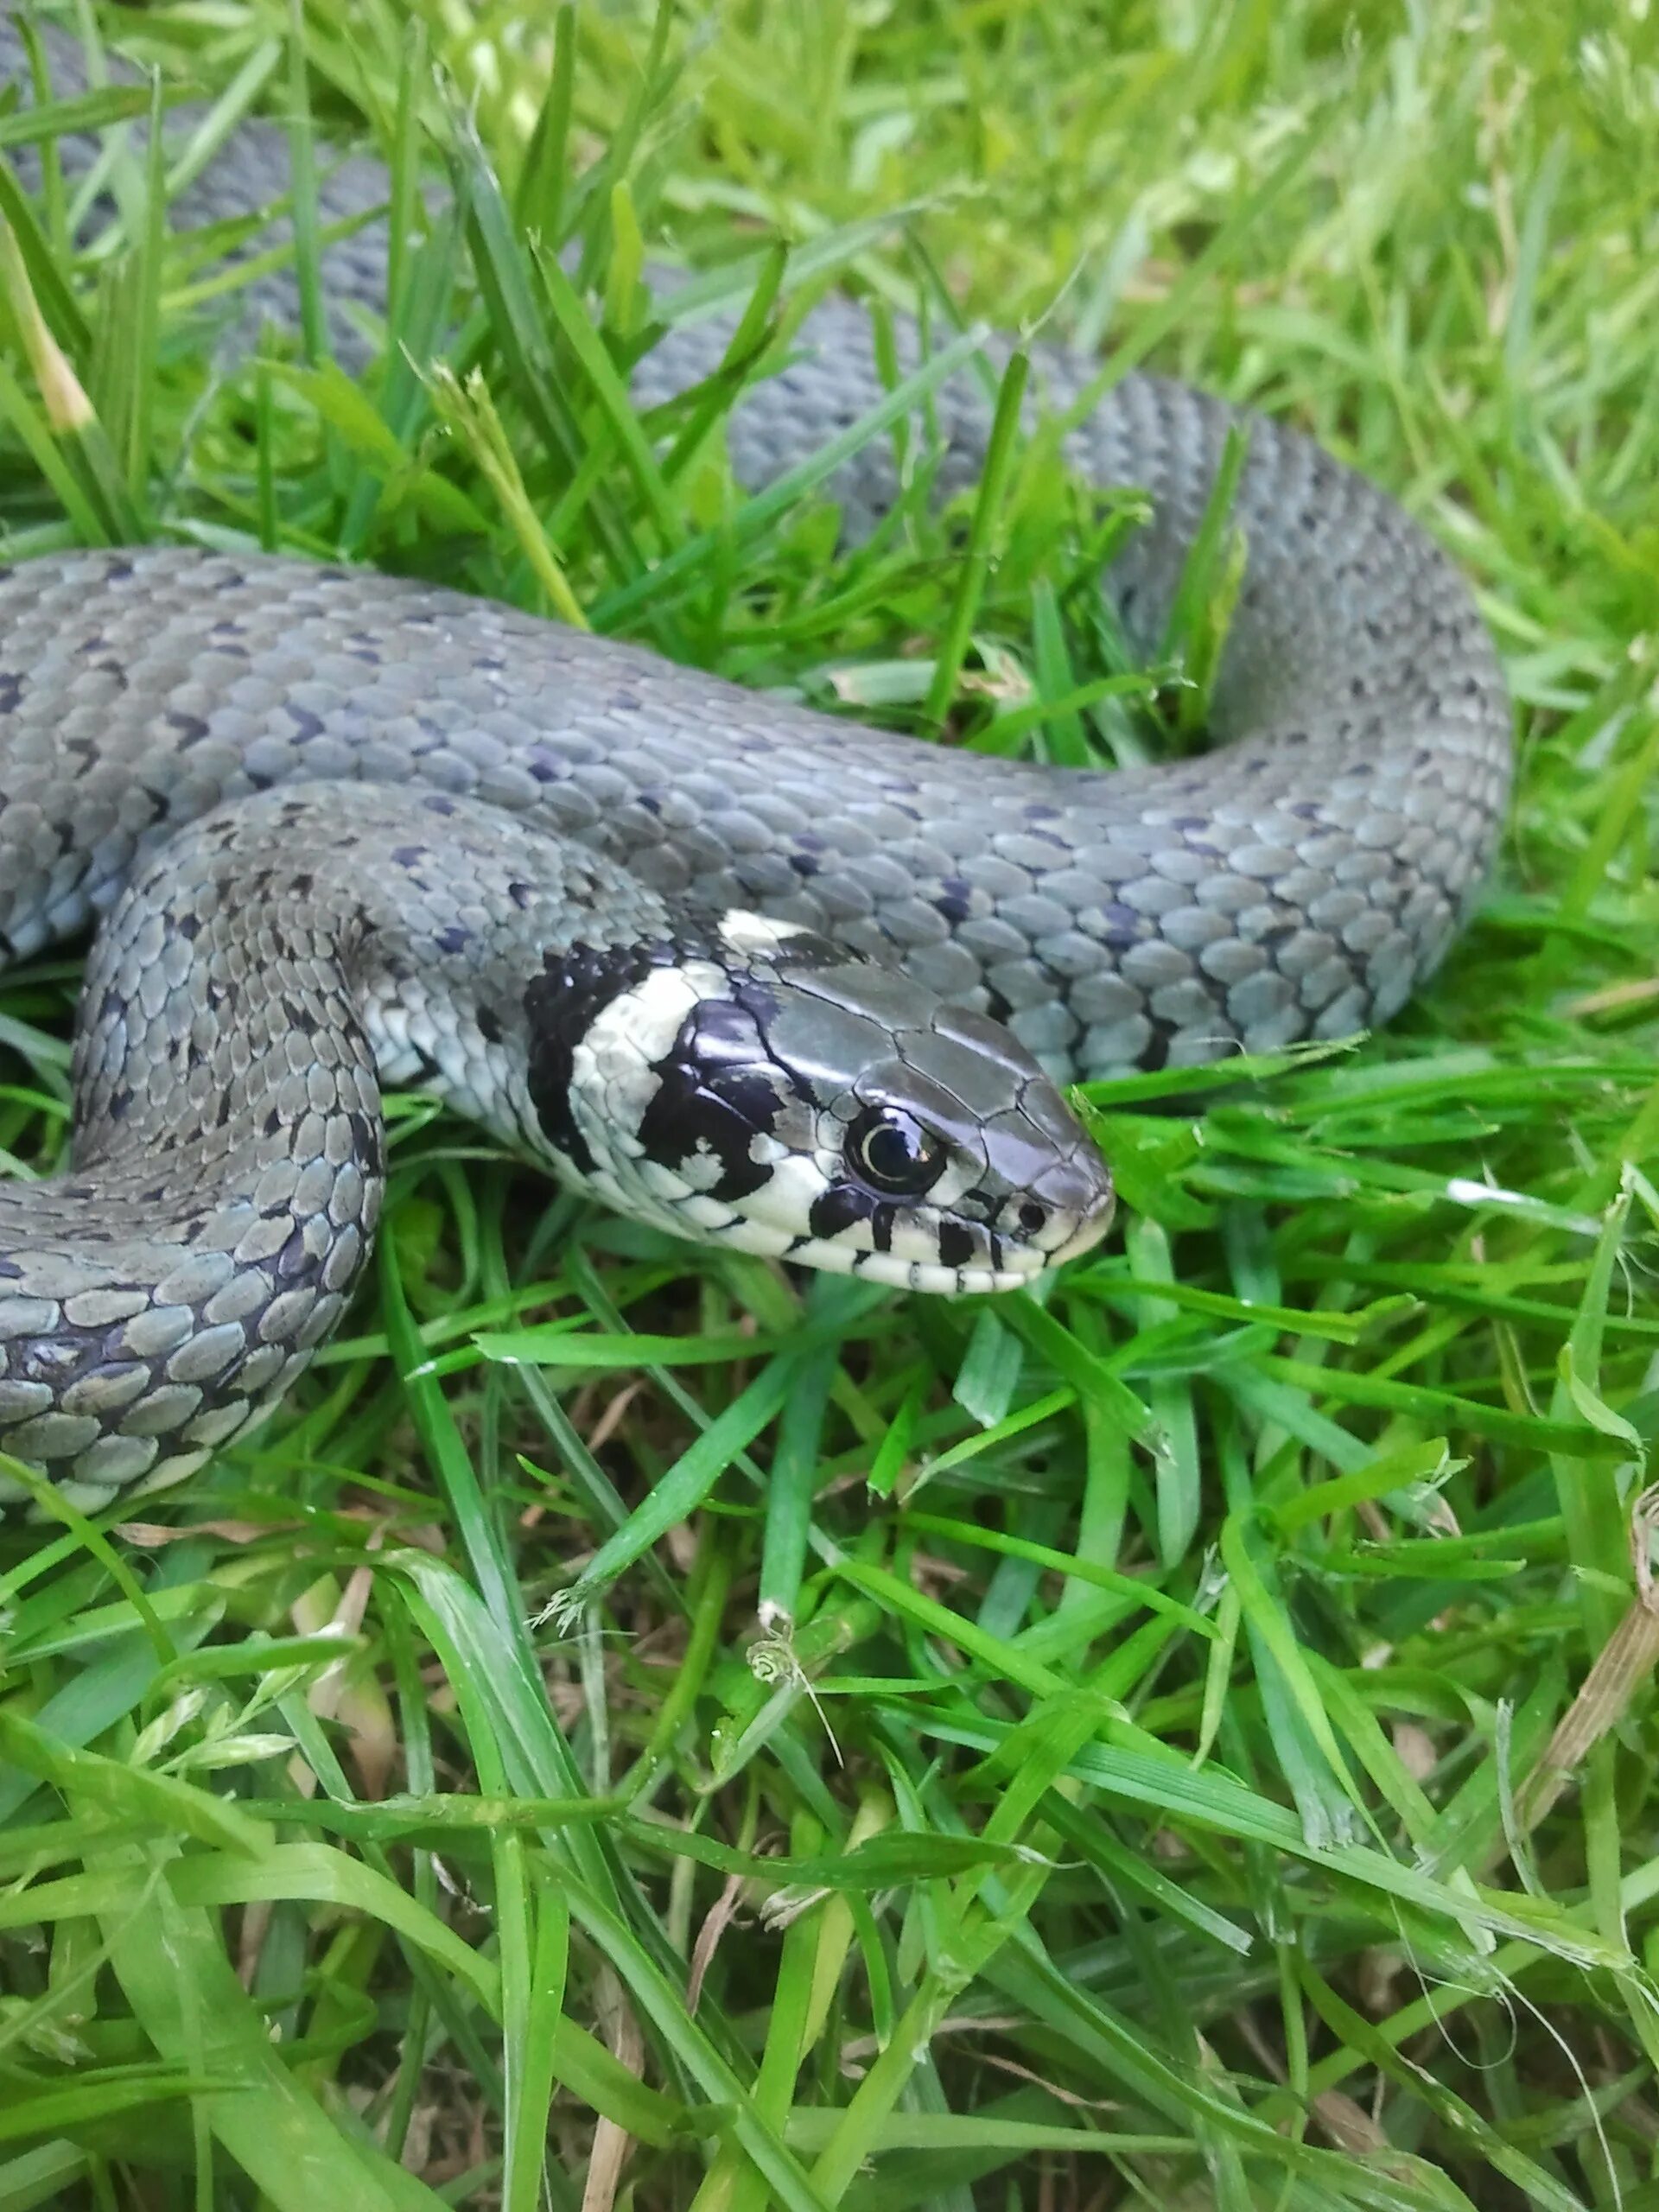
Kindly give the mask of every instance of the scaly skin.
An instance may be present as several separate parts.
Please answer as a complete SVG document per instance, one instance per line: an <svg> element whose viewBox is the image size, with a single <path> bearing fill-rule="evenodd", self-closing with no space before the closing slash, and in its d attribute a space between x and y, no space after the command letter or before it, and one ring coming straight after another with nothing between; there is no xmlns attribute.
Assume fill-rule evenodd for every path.
<svg viewBox="0 0 1659 2212"><path fill-rule="evenodd" d="M705 916L751 909L895 967L930 1001L1004 1022L1020 1046L976 1045L1002 1069L1095 1077L1343 1035L1392 1014L1440 960L1484 875L1510 775L1508 702L1490 640L1453 566L1390 499L1298 435L1166 381L1127 375L1071 434L1070 463L1099 485L1144 487L1155 513L1104 581L1131 636L1156 645L1230 425L1244 419L1250 445L1234 509L1249 563L1214 692L1215 753L1110 776L963 756L771 700L639 650L429 586L292 560L162 548L37 558L0 575L0 947L22 956L111 909L131 959L177 886L168 842L225 804L290 785L336 781L435 791L508 817L501 836L587 847L607 904ZM372 1145L351 1151L349 1216L307 1252L332 1121L281 1115L265 1160L234 1101L219 1135L189 1088L116 1129L108 1083L80 1096L79 1151L188 1217L213 1218L263 1175L290 1179L284 1236L309 1268L305 1315L272 1276L255 1300L216 1230L180 1291L177 1255L117 1205L91 1258L50 1208L83 1205L68 1191L3 1194L0 1252L17 1289L0 1307L0 1441L95 1496L185 1460L271 1402L332 1319L366 1247L378 1187ZM742 397L729 426L734 467L757 487L806 457L880 395L869 327L856 307L830 302L807 319L795 359ZM147 1403L180 1378L104 1374L139 1356L113 1340L92 1359L87 1331L125 1328L108 1300L143 1294L143 1306L190 1308L189 1345L222 1328L214 1301L283 1317L258 1347L246 1341L156 1453L141 1448L122 1390ZM409 1072L374 1027L376 1000L338 996L334 938L311 947L300 1028L324 1039L313 1064L331 1109L368 1119L376 1074ZM282 135L250 125L174 212L185 223L263 205L284 175ZM973 485L983 461L989 414L980 379L963 373L933 396L944 493ZM634 372L642 405L686 390L719 362L732 329L718 318L675 327ZM1106 1210L1045 1103L1035 1121L1065 1165L1043 1234L1050 1254L1098 1235ZM335 311L379 307L386 238L372 225L327 267ZM867 529L893 498L891 454L878 443L834 480L850 530ZM1039 357L1037 405L1069 405L1094 365L1055 350ZM374 163L352 161L331 183L330 214L365 208L385 187ZM260 1072L245 1036L204 1039L222 1100L230 1053ZM397 886L378 858L370 866L385 937L397 936ZM467 981L432 974L440 1026ZM74 49L53 42L58 88L77 82ZM460 1094L489 1117L499 1087ZM204 1363L186 1344L141 1357ZM280 312L287 292L277 278L259 296ZM71 1262L103 1273L77 1293ZM994 1200L1018 1212L1015 1175Z"/></svg>

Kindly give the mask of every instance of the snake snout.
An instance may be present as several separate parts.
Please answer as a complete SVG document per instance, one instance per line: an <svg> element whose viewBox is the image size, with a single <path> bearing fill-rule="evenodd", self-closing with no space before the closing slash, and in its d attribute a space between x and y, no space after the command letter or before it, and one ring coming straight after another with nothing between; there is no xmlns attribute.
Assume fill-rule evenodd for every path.
<svg viewBox="0 0 1659 2212"><path fill-rule="evenodd" d="M1114 1183L1107 1161L1054 1086L1033 1066L1020 1084L1015 1103L986 1122L987 1189L997 1192L999 1202L990 1217L1001 1250L999 1263L1027 1274L1060 1264L1097 1243L1109 1230L1115 1210Z"/></svg>
<svg viewBox="0 0 1659 2212"><path fill-rule="evenodd" d="M1021 1224L1030 1243L1043 1255L1045 1266L1057 1266L1092 1248L1108 1234L1115 1214L1116 1195L1109 1167L1091 1141L1084 1138L1076 1154L1059 1163L1037 1179L1031 1201L1024 1202Z"/></svg>

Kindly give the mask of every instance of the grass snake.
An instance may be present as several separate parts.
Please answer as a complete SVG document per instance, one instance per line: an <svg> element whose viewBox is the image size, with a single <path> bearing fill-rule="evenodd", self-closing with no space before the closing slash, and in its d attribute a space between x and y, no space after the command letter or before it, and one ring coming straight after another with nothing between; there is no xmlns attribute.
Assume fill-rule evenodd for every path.
<svg viewBox="0 0 1659 2212"><path fill-rule="evenodd" d="M1510 709L1490 639L1452 563L1390 499L1296 432L1254 416L1233 512L1249 557L1212 698L1213 753L1119 772L1054 770L864 728L502 606L359 569L179 546L52 554L0 575L0 954L14 960L98 922L75 1035L72 1166L55 1181L0 1185L0 1449L45 1471L84 1507L180 1478L278 1400L339 1317L368 1254L384 1182L381 1085L417 1083L613 1207L685 1234L927 1291L1007 1288L1096 1241L1110 1215L1110 1177L1056 1084L1346 1034L1391 1015L1441 957L1488 866L1510 779ZM1134 372L1115 385L1067 438L1068 463L1091 482L1144 487L1154 511L1105 580L1129 636L1157 645L1236 411L1181 385ZM817 449L884 391L869 321L850 302L813 309L786 365L743 394L728 429L734 472L758 488ZM286 184L286 136L248 123L173 212L185 224L265 206ZM989 412L982 381L964 373L931 401L939 492L971 487L983 465ZM672 329L633 372L642 408L688 389L719 365L734 326L717 317ZM830 483L851 529L867 526L894 496L893 454L877 441ZM334 302L381 303L386 237L372 225L324 264ZM1057 348L1037 356L1042 405L1067 405L1096 366ZM351 212L385 194L385 173L356 159L332 175L324 213ZM49 36L54 91L85 82L73 42ZM0 57L27 84L16 28L4 24Z"/></svg>

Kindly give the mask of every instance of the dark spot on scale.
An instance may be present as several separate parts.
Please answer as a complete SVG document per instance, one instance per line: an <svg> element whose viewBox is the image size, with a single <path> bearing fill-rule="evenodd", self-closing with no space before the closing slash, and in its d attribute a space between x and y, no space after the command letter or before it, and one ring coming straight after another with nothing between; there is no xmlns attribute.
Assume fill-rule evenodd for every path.
<svg viewBox="0 0 1659 2212"><path fill-rule="evenodd" d="M790 865L794 871L804 879L810 880L820 872L821 863L813 855L802 851L795 851L789 855Z"/></svg>
<svg viewBox="0 0 1659 2212"><path fill-rule="evenodd" d="M643 711L643 702L637 696L626 692L619 692L612 695L609 704L614 709L628 713Z"/></svg>
<svg viewBox="0 0 1659 2212"><path fill-rule="evenodd" d="M458 955L464 951L472 940L470 932L461 924L451 924L439 932L434 941L436 950L441 953L448 955Z"/></svg>
<svg viewBox="0 0 1659 2212"><path fill-rule="evenodd" d="M0 1255L0 1280L21 1280L23 1271L21 1266L10 1258Z"/></svg>
<svg viewBox="0 0 1659 2212"><path fill-rule="evenodd" d="M208 725L202 718L177 709L170 709L164 716L165 722L178 738L180 750L193 746L205 740L209 734Z"/></svg>
<svg viewBox="0 0 1659 2212"><path fill-rule="evenodd" d="M194 912L188 911L179 916L175 925L178 936L186 942L194 942L199 935L200 927L200 917Z"/></svg>
<svg viewBox="0 0 1659 2212"><path fill-rule="evenodd" d="M411 868L428 855L429 849L422 844L406 844L391 849L389 856L394 864L405 868Z"/></svg>
<svg viewBox="0 0 1659 2212"><path fill-rule="evenodd" d="M831 1241L871 1217L880 1203L873 1193L849 1181L831 1185L814 1200L809 1216L809 1230L813 1238Z"/></svg>
<svg viewBox="0 0 1659 2212"><path fill-rule="evenodd" d="M481 1007L477 1011L476 1022L480 1033L489 1045L498 1045L502 1041L503 1033L501 1022L494 1012L488 1007Z"/></svg>
<svg viewBox="0 0 1659 2212"><path fill-rule="evenodd" d="M296 1227L291 1233L277 1254L274 1264L276 1273L279 1279L290 1281L306 1272L309 1265L309 1256L307 1251L303 1230Z"/></svg>
<svg viewBox="0 0 1659 2212"><path fill-rule="evenodd" d="M383 1162L381 1131L374 1121L354 1109L347 1116L353 1136L354 1153L366 1173L377 1176L382 1172Z"/></svg>
<svg viewBox="0 0 1659 2212"><path fill-rule="evenodd" d="M1043 802L1030 802L1022 808L1023 817L1027 822L1037 823L1058 819L1061 817L1062 810L1050 804Z"/></svg>
<svg viewBox="0 0 1659 2212"><path fill-rule="evenodd" d="M972 887L966 880L957 875L942 879L940 888L933 901L936 910L953 927L967 920L971 912Z"/></svg>
<svg viewBox="0 0 1659 2212"><path fill-rule="evenodd" d="M263 1133L266 1138L274 1137L282 1127L282 1117L278 1109L273 1108L267 1112L263 1126Z"/></svg>
<svg viewBox="0 0 1659 2212"><path fill-rule="evenodd" d="M518 880L513 880L507 885L508 896L515 906L522 911L528 908L531 903L534 895L531 886Z"/></svg>
<svg viewBox="0 0 1659 2212"><path fill-rule="evenodd" d="M1209 826L1207 816L1179 816L1173 818L1172 826L1185 835L1204 830Z"/></svg>
<svg viewBox="0 0 1659 2212"><path fill-rule="evenodd" d="M69 1335L26 1338L15 1345L14 1353L23 1377L33 1381L50 1382L60 1388L79 1378L96 1357L97 1345L84 1337Z"/></svg>
<svg viewBox="0 0 1659 2212"><path fill-rule="evenodd" d="M961 1270L971 1264L975 1255L975 1240L970 1230L961 1223L946 1218L938 1223L937 1232L940 1262L946 1267Z"/></svg>
<svg viewBox="0 0 1659 2212"><path fill-rule="evenodd" d="M426 795L423 802L425 810L443 817L452 817L455 811L454 801L442 792Z"/></svg>
<svg viewBox="0 0 1659 2212"><path fill-rule="evenodd" d="M1320 819L1321 809L1316 801L1300 801L1291 804L1287 810L1297 818L1312 823Z"/></svg>
<svg viewBox="0 0 1659 2212"><path fill-rule="evenodd" d="M320 716L290 700L284 702L284 709L292 726L296 742L302 744L308 742L323 734L324 726Z"/></svg>
<svg viewBox="0 0 1659 2212"><path fill-rule="evenodd" d="M13 671L0 672L0 713L10 713L17 707L26 685L22 675Z"/></svg>

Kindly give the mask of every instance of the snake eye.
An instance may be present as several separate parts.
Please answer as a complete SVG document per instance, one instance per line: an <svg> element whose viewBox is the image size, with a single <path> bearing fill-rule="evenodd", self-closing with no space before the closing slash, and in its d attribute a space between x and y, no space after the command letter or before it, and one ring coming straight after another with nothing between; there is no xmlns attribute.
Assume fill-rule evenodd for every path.
<svg viewBox="0 0 1659 2212"><path fill-rule="evenodd" d="M846 1141L847 1154L856 1173L876 1192L893 1197L918 1197L929 1189L942 1172L947 1157L944 1144L909 1115L894 1108L869 1109L850 1125Z"/></svg>

